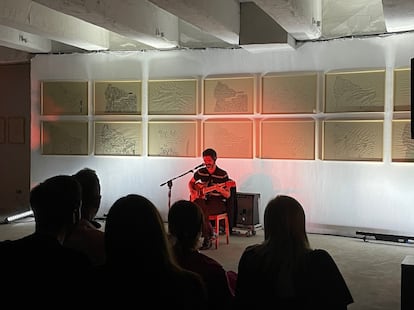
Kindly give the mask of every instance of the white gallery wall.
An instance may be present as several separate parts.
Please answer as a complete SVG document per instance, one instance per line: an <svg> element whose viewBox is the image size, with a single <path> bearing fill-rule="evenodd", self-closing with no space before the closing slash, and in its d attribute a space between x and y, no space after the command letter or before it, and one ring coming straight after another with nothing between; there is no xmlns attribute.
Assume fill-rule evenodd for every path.
<svg viewBox="0 0 414 310"><path fill-rule="evenodd" d="M144 125L148 119L146 112L147 93L145 85L148 79L195 77L203 78L210 75L225 74L265 74L271 72L316 71L325 72L334 70L386 68L386 84L384 121L383 160L379 162L305 160L243 159L218 158L217 164L228 171L230 177L237 181L237 191L247 193L260 193L259 220L263 223L263 213L266 203L277 194L288 194L298 199L305 208L309 231L326 231L331 233L352 234L357 230L397 233L414 236L414 163L396 163L391 161L391 121L393 117L393 69L410 67L410 60L414 55L414 34L408 34L307 43L291 51L275 51L251 53L242 49L233 50L227 49L106 53L55 55L38 55L31 60L31 99L32 103L31 138L31 186L53 175L60 174L71 174L84 167L94 168L100 177L102 189L102 205L99 215L105 214L116 199L129 193L143 194L156 204L165 219L168 211L168 187L159 185L170 179L189 171L202 162L202 157L188 158L158 157L148 156L144 128L142 156L94 156L92 152L87 156L60 156L42 155L40 145L40 81L45 80L87 80L92 84L96 80L142 80L142 121ZM171 201L189 197L187 183L190 177L191 173L174 180L171 189ZM90 83L89 92L89 103L93 102L92 88ZM204 115L198 115L199 120L204 120ZM320 104L323 97L321 84ZM255 119L255 114L247 117Z"/></svg>

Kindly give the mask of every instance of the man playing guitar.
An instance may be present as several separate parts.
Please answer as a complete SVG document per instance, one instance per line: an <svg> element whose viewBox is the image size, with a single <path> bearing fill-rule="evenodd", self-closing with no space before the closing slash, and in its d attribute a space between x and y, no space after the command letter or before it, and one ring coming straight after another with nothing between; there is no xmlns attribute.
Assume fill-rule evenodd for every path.
<svg viewBox="0 0 414 310"><path fill-rule="evenodd" d="M216 166L217 154L214 149L208 148L202 154L205 166L196 171L188 184L190 192L190 200L199 205L203 211L204 215L204 223L202 235L204 239L203 244L200 250L204 250L208 249L212 246L213 230L212 226L207 216L227 212L227 207L226 200L230 197L231 193L230 188L235 185L234 181L231 181L226 171Z"/></svg>

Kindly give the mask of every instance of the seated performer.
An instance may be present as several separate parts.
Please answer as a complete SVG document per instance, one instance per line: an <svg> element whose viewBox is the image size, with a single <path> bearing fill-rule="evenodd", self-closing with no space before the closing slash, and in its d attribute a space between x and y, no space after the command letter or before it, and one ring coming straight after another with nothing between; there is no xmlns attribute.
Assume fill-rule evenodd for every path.
<svg viewBox="0 0 414 310"><path fill-rule="evenodd" d="M205 220L204 221L202 236L204 239L200 250L206 250L212 247L212 239L214 236L212 225L208 219L209 215L215 215L227 212L227 206L226 201L231 195L230 187L235 186L234 181L231 181L226 171L216 166L217 154L214 149L208 148L202 154L205 166L197 170L189 182L190 200L200 206L203 211Z"/></svg>

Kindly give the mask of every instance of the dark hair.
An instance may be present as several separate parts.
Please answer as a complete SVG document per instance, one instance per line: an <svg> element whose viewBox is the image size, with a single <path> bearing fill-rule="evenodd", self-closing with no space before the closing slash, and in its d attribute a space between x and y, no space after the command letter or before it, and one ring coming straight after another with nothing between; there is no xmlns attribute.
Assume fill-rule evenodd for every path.
<svg viewBox="0 0 414 310"><path fill-rule="evenodd" d="M67 175L59 175L47 179L33 188L30 193L30 204L34 214L37 228L45 228L56 231L62 228L66 223L73 222L75 213L79 214L79 210L81 203L81 187L79 183L74 177Z"/></svg>
<svg viewBox="0 0 414 310"><path fill-rule="evenodd" d="M100 195L100 182L95 170L88 168L83 168L73 175L76 179L81 185L82 189L82 200L84 205L97 199Z"/></svg>
<svg viewBox="0 0 414 310"><path fill-rule="evenodd" d="M205 149L202 154L203 157L208 156L210 156L215 162L217 158L217 154L215 150L211 148L207 148L209 149Z"/></svg>
<svg viewBox="0 0 414 310"><path fill-rule="evenodd" d="M152 268L148 266L157 266L161 268L169 266L174 262L169 246L167 236L161 216L158 210L152 202L143 196L135 194L130 194L116 200L109 210L106 220L105 231L105 242L107 263L124 264L128 265L132 264Z"/></svg>
<svg viewBox="0 0 414 310"><path fill-rule="evenodd" d="M186 200L179 200L173 203L168 213L168 229L170 234L175 237L182 246L188 249L193 248L197 244L202 228L204 220L204 216L202 211L200 207L196 204L190 201Z"/></svg>
<svg viewBox="0 0 414 310"><path fill-rule="evenodd" d="M309 244L305 227L305 214L303 208L299 202L292 197L284 195L279 195L269 201L266 207L264 215L264 224L265 240L282 244L286 242L304 248L308 248Z"/></svg>

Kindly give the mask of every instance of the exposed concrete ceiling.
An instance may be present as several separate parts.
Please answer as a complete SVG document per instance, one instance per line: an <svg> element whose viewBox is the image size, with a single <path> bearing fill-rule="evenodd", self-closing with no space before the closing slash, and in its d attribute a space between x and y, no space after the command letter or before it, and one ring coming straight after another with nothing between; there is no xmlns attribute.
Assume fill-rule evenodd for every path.
<svg viewBox="0 0 414 310"><path fill-rule="evenodd" d="M239 0L60 0L0 0L0 63L30 59L31 55L39 53L63 53L97 51L154 50L214 48L243 48L254 51L265 49L284 48L294 49L309 41L329 40L338 38L384 34L414 30L414 0L255 0L251 1Z"/></svg>

